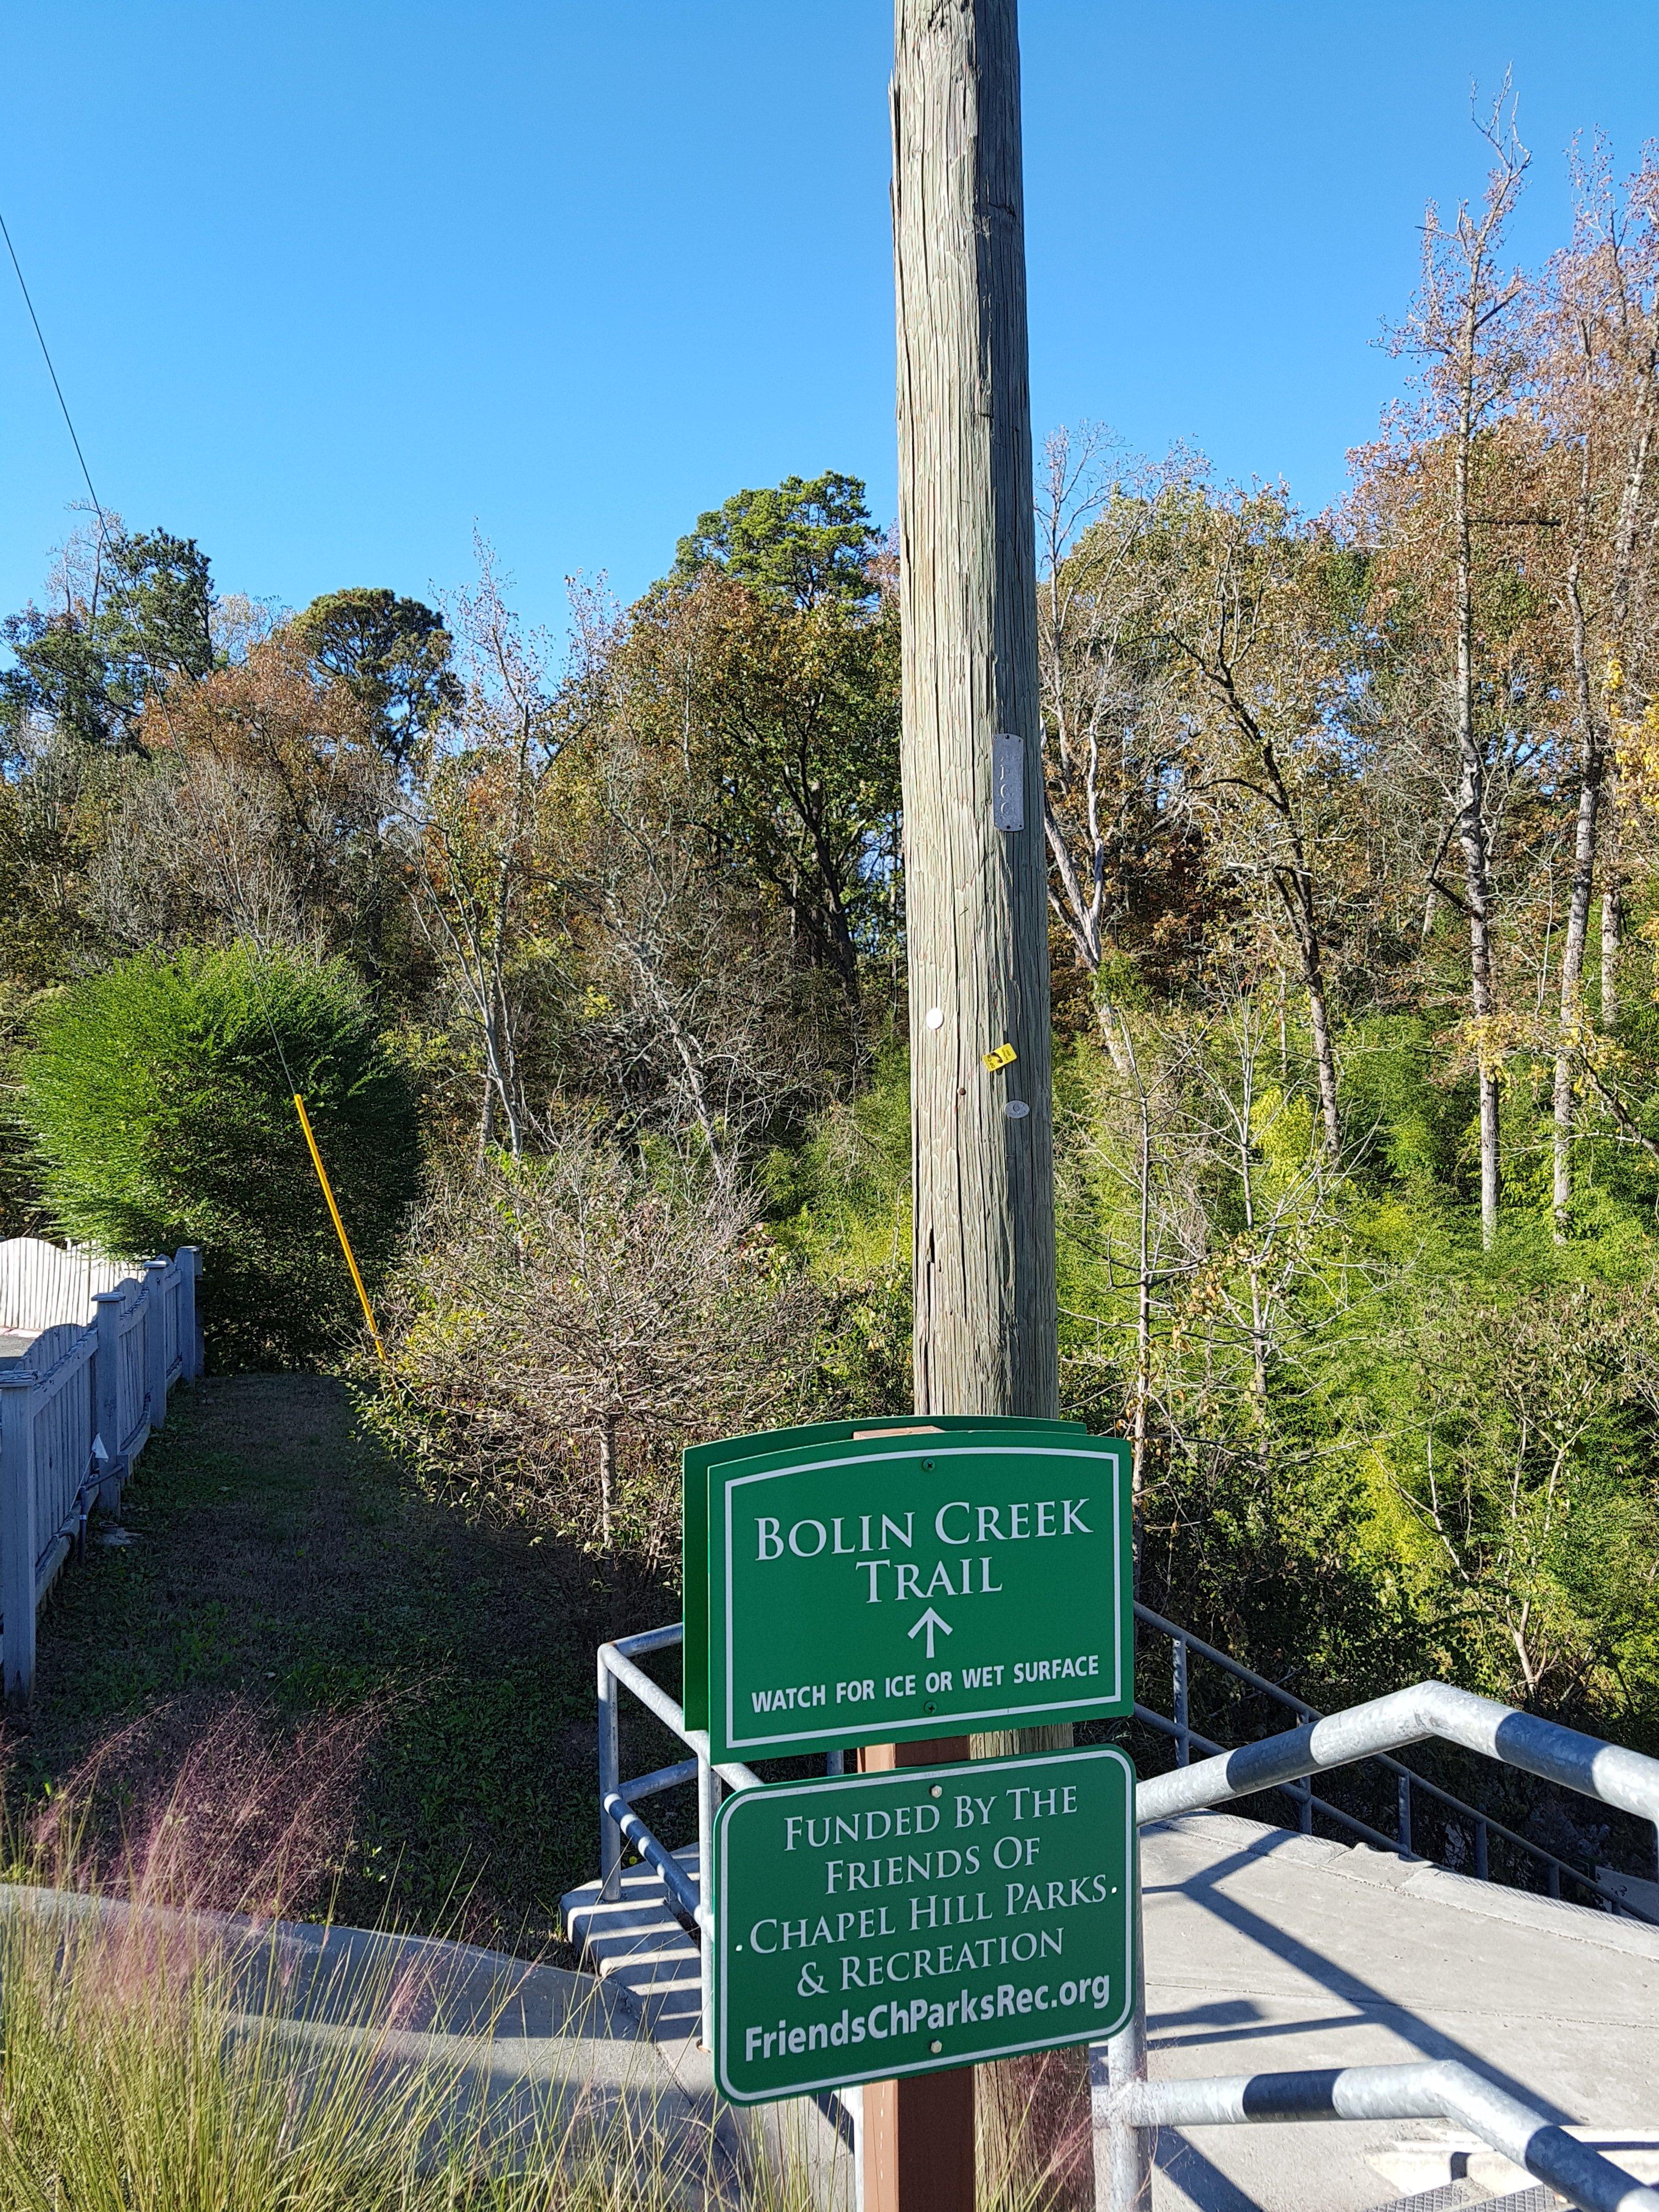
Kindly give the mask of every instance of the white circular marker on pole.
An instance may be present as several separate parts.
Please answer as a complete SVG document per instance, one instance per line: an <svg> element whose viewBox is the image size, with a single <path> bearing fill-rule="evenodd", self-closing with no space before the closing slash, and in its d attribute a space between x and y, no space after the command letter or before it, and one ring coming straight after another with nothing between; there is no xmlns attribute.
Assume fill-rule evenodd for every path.
<svg viewBox="0 0 1659 2212"><path fill-rule="evenodd" d="M945 1017L942 1008L935 1006L928 1009L925 1017L926 1025L930 1030L937 1030L942 1027Z"/></svg>

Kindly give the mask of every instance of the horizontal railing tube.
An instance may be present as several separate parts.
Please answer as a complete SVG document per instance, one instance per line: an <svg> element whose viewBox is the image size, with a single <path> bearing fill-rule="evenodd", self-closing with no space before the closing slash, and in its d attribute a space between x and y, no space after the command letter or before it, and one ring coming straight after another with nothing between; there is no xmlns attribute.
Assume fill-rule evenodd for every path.
<svg viewBox="0 0 1659 2212"><path fill-rule="evenodd" d="M1141 1824L1228 1802L1434 1736L1650 1820L1659 1820L1659 1762L1446 1684L1425 1683L1147 1780L1137 1791L1137 1819Z"/></svg>
<svg viewBox="0 0 1659 2212"><path fill-rule="evenodd" d="M1309 1804L1350 1832L1382 1850L1394 1851L1395 1841L1353 1815L1310 1794ZM1134 1709L1134 1719L1172 1738L1176 1733L1174 1723L1149 1709L1138 1705ZM1226 1756L1224 1747L1194 1730L1188 1730L1190 1744L1218 1758ZM1165 1813L1146 1817L1139 1808L1147 1784L1140 1782L1137 1786L1137 1821L1144 1826L1150 1818L1166 1818ZM1288 1794L1295 1794L1293 1784L1284 1784L1285 1788Z"/></svg>
<svg viewBox="0 0 1659 2212"><path fill-rule="evenodd" d="M676 1735L703 1757L708 1757L708 1733L685 1728L682 1706L625 1656L619 1644L600 1645L598 1662L624 1686ZM734 1762L717 1765L716 1770L735 1791L761 1786L759 1778L745 1765ZM679 1639L681 1632L678 1626L671 1632L650 1632L659 1640L647 1644L643 1637L625 1639L633 1648L661 1649Z"/></svg>
<svg viewBox="0 0 1659 2212"><path fill-rule="evenodd" d="M1189 1653L1195 1652L1222 1667L1229 1674L1262 1692L1289 1708L1310 1717L1319 1717L1319 1710L1241 1663L1225 1653L1138 1601L1133 1609L1137 1621L1182 1643Z"/></svg>
<svg viewBox="0 0 1659 2212"><path fill-rule="evenodd" d="M635 1849L657 1870L673 1900L690 1923L697 1925L700 1901L696 1886L669 1850L662 1845L638 1815L632 1811L619 1791L612 1791L604 1802L604 1810Z"/></svg>
<svg viewBox="0 0 1659 2212"><path fill-rule="evenodd" d="M649 1654L682 1644L684 1637L684 1623L678 1622L616 1639L608 1648L616 1650L630 1658Z"/></svg>
<svg viewBox="0 0 1659 2212"><path fill-rule="evenodd" d="M1438 2118L1459 2123L1586 2212L1659 2212L1659 2191L1644 2186L1603 2154L1551 2122L1547 2115L1455 2062L1126 2083L1119 2108L1130 2125L1143 2129L1326 2119L1366 2120Z"/></svg>
<svg viewBox="0 0 1659 2212"><path fill-rule="evenodd" d="M644 1797L682 1785L695 1779L699 1771L699 1762L694 1758L619 1784L618 1793L631 1804Z"/></svg>

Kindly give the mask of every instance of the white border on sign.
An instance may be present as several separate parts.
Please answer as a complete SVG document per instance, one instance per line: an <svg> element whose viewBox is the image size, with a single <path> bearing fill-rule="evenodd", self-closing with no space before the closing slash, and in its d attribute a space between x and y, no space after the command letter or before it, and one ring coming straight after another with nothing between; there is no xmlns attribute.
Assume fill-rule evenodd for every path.
<svg viewBox="0 0 1659 2212"><path fill-rule="evenodd" d="M1125 1911L1128 1917L1126 1947L1125 2004L1105 2025L1096 2024L1073 2036L999 2045L990 2051L923 2059L900 2065L884 2059L866 2073L833 2073L762 2095L734 2090L726 2074L728 1977L722 1950L728 1874L727 1838L736 1807L757 1793L744 1790L726 1800L716 1816L719 1908L712 1938L717 1961L714 2068L720 2093L733 2103L752 2105L866 2082L991 2062L997 2058L1106 2040L1119 2033L1133 2014L1137 1977L1135 1903L1139 1876L1134 1809L1137 1776L1132 1762L1118 1746L1102 1747L905 1770L922 1784L939 1783L952 1777L974 1776L982 1781L990 1767L999 1773L1102 1759L1119 1762L1125 1771ZM863 1786L872 1778L861 1776L841 1780L812 1778L800 1783L763 1785L762 1793L769 1803L790 1796L810 1796L813 1801Z"/></svg>
<svg viewBox="0 0 1659 2212"><path fill-rule="evenodd" d="M808 1745L826 1741L832 1745L845 1740L848 1723L779 1735L739 1735L737 1732L733 1671L733 1497L738 1487L843 1467L878 1468L888 1461L918 1460L923 1456L1006 1455L1017 1449L1022 1456L1063 1457L1111 1465L1113 1478L1111 1529L1113 1687L1081 1697L985 1706L969 1711L957 1708L925 1720L935 1734L961 1732L945 1724L976 1721L1008 1722L1031 1716L1059 1716L1106 1702L1116 1702L1123 1693L1121 1657L1123 1636L1121 1485L1124 1473L1118 1453L1019 1442L956 1446L934 1439L913 1449L830 1460L814 1458L769 1471L733 1477L724 1484L724 1557L725 1605L724 1669L726 1745L734 1752ZM924 1725L924 1721L892 1720L887 1726L908 1729Z"/></svg>

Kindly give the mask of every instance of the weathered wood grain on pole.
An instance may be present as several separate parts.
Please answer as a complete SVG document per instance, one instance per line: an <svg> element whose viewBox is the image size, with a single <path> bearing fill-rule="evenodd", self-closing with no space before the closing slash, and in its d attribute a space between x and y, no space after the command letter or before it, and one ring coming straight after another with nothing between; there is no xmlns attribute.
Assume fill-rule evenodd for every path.
<svg viewBox="0 0 1659 2212"><path fill-rule="evenodd" d="M903 654L902 764L915 1166L915 1402L919 1412L1054 1416L1057 1408L1048 933L1041 759L1017 14L1014 0L896 0L893 206L898 330L899 507ZM1007 1044L1015 1056L994 1070L985 1058Z"/></svg>
<svg viewBox="0 0 1659 2212"><path fill-rule="evenodd" d="M1014 0L896 0L893 205L897 315L900 578L903 637L902 773L912 1064L915 1410L922 1413L1052 1417L1058 1409L1046 879L1041 760L1017 9ZM973 2212L974 2074L962 2069L866 2087L861 2133L865 2212ZM867 1749L860 1764L924 1764L962 1754L959 1741Z"/></svg>

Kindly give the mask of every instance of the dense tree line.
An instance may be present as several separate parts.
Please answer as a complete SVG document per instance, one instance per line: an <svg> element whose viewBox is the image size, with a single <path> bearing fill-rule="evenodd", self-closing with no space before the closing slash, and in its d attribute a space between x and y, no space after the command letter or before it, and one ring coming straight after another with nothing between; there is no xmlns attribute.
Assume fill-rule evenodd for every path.
<svg viewBox="0 0 1659 2212"><path fill-rule="evenodd" d="M1659 1152L1655 810L1659 799L1659 160L1623 185L1585 166L1573 236L1540 271L1512 270L1504 247L1528 157L1495 115L1486 198L1425 223L1422 280L1395 332L1403 390L1334 510L1309 517L1279 483L1224 484L1191 453L1141 460L1087 425L1050 439L1038 503L1066 1389L1069 1407L1133 1439L1143 1589L1271 1672L1327 1697L1436 1670L1648 1741L1659 1690L1659 1328L1653 1320ZM906 1400L908 1279L896 562L854 478L835 474L738 494L688 532L661 580L628 609L580 588L563 647L523 627L485 548L474 585L437 610L379 589L337 591L292 617L219 595L193 543L109 525L72 539L45 601L12 618L0 696L0 971L20 1068L51 1007L121 963L232 945L354 975L421 1110L426 1193L377 1285L392 1352L379 1418L448 1474L611 1543L670 1544L672 1455L693 1433ZM24 1089L6 1173L11 1227L46 1218Z"/></svg>

